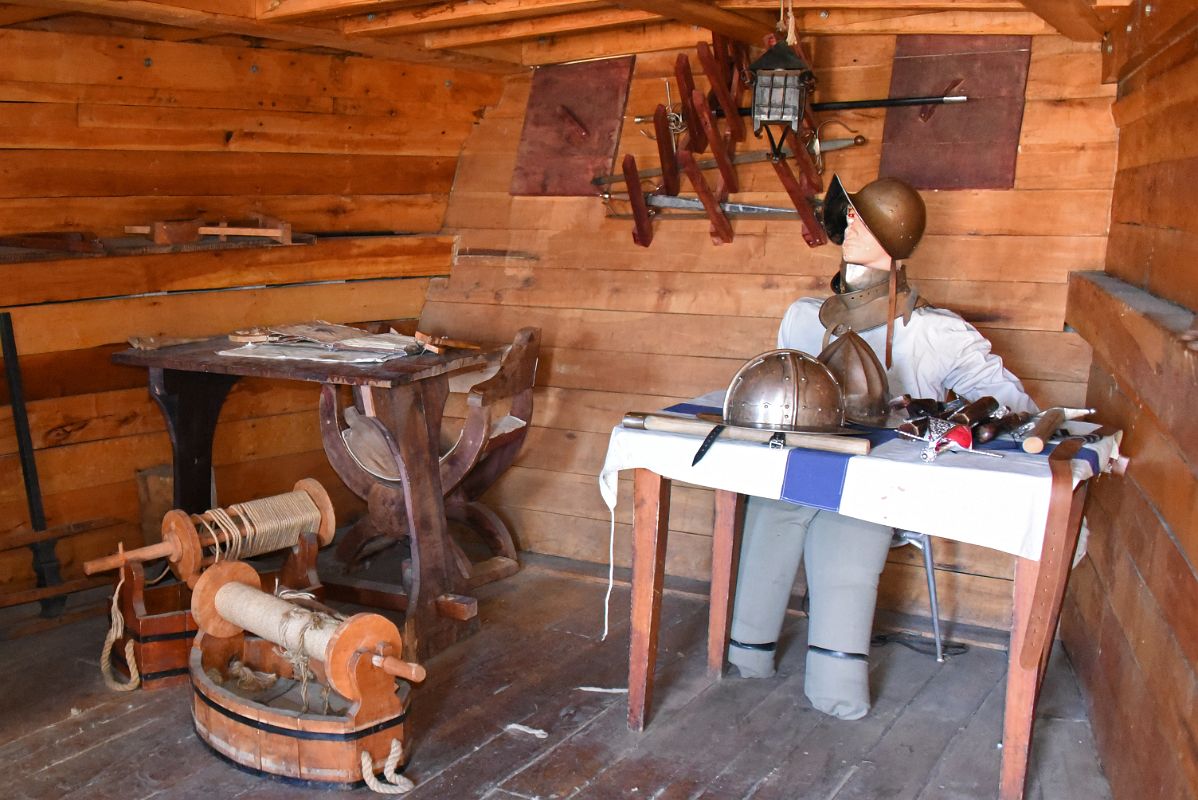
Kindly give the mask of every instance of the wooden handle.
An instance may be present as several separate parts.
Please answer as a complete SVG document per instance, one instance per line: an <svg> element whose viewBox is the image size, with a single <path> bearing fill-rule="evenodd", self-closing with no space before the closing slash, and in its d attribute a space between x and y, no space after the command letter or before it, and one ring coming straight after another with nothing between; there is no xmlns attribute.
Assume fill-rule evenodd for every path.
<svg viewBox="0 0 1198 800"><path fill-rule="evenodd" d="M639 413L630 413L624 417L624 427L705 437L717 424L700 420L662 415ZM864 455L870 452L870 441L861 437L824 434L784 433L786 447L795 447L854 455ZM727 427L721 436L730 440L766 443L773 437L774 431L734 427Z"/></svg>
<svg viewBox="0 0 1198 800"><path fill-rule="evenodd" d="M128 551L119 551L112 555L95 559L85 562L84 567L85 574L90 575L97 573L120 568L125 564L132 561L144 562L166 557L171 557L175 552L173 543L166 541Z"/></svg>
<svg viewBox="0 0 1198 800"><path fill-rule="evenodd" d="M1042 413L1035 422L1033 426L1023 439L1022 448L1026 453L1037 454L1043 451L1046 443L1064 423L1065 419L1064 412L1058 408L1053 408Z"/></svg>
<svg viewBox="0 0 1198 800"><path fill-rule="evenodd" d="M372 656L372 663L394 677L398 677L413 683L422 683L426 676L426 670L421 664L406 662L394 656Z"/></svg>

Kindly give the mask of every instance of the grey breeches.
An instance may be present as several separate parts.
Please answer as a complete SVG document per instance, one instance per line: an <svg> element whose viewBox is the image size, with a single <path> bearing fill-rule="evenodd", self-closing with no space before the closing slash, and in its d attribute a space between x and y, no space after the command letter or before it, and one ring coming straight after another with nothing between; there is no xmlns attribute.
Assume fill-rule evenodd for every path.
<svg viewBox="0 0 1198 800"><path fill-rule="evenodd" d="M728 659L747 677L764 677L774 673L774 649L780 633L799 561L805 562L809 595L808 652L806 662L805 693L817 709L844 719L858 719L869 710L868 657L879 578L890 546L892 528L793 503L750 497L746 514Z"/></svg>

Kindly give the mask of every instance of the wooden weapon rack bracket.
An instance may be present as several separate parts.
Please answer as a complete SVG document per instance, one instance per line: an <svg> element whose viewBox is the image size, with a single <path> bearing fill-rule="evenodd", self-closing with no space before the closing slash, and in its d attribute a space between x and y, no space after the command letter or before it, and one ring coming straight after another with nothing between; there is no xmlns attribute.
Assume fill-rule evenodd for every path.
<svg viewBox="0 0 1198 800"><path fill-rule="evenodd" d="M687 129L675 150L666 107L659 103L654 114L654 132L661 164L661 185L650 194L677 196L681 188L680 173L686 177L711 224L710 234L714 244L730 243L734 235L729 217L721 205L740 188L735 166L735 147L746 139L746 127L740 113L741 97L750 85L747 47L713 33L711 46L702 42L697 45L698 60L712 89L707 95L695 88L689 57L679 53L675 65L675 76L681 96L681 113ZM788 128L776 142L771 134L770 161L802 223L804 240L812 248L827 242L812 198L823 191L822 176L806 146L817 130L808 97L798 134ZM626 153L621 166L628 192L634 224L633 237L635 243L648 248L653 238L650 209L645 197L635 157ZM714 186L709 184L696 157L710 148L719 176ZM765 47L772 47L778 40L773 36L766 37ZM796 44L795 53L806 63L810 63ZM724 120L723 132L717 122L716 110ZM791 166L792 159L798 166L798 175Z"/></svg>

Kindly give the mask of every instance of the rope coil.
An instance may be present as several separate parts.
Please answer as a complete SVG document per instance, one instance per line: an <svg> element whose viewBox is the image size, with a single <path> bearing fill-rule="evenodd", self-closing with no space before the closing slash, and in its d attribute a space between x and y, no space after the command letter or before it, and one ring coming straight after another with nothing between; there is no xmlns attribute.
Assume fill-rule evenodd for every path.
<svg viewBox="0 0 1198 800"><path fill-rule="evenodd" d="M103 646L100 658L100 666L103 679L109 689L121 692L133 691L140 685L141 680L134 653L135 643L131 638L126 644L124 650L126 663L130 673L129 682L123 682L118 679L112 665L111 655L114 644L124 634L124 620L118 604L119 594L125 579L123 571L114 590L110 612L111 624Z"/></svg>
<svg viewBox="0 0 1198 800"><path fill-rule="evenodd" d="M302 491L293 492L231 505L227 509L217 507L191 517L208 535L216 563L222 559L239 560L295 546L302 535L318 531L321 521L321 512L308 494Z"/></svg>
<svg viewBox="0 0 1198 800"><path fill-rule="evenodd" d="M369 753L363 749L360 755L363 780L370 789L381 794L402 794L411 791L415 785L409 778L398 774L396 770L402 757L402 745L398 739L393 739L390 751L384 765L382 774L389 784L385 784L373 773L373 761Z"/></svg>

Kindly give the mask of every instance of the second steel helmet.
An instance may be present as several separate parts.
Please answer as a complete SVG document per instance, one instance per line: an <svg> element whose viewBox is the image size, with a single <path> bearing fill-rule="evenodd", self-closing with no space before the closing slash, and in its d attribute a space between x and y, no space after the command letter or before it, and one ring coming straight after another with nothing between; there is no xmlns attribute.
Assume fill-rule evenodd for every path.
<svg viewBox="0 0 1198 800"><path fill-rule="evenodd" d="M842 243L847 225L847 212L850 206L892 259L900 260L909 257L922 237L926 223L926 207L918 192L902 180L895 178L882 178L872 181L856 193L847 193L838 176L834 175L825 196L822 221L829 239L838 244Z"/></svg>
<svg viewBox="0 0 1198 800"><path fill-rule="evenodd" d="M877 426L887 426L890 417L888 404L889 392L887 375L874 350L855 332L850 330L829 344L818 356L819 360L827 366L840 383L844 394L845 416L848 421Z"/></svg>
<svg viewBox="0 0 1198 800"><path fill-rule="evenodd" d="M792 432L814 432L839 430L844 423L844 407L841 387L830 370L816 358L797 350L777 349L760 354L746 362L732 379L725 397L722 416L726 425Z"/></svg>

